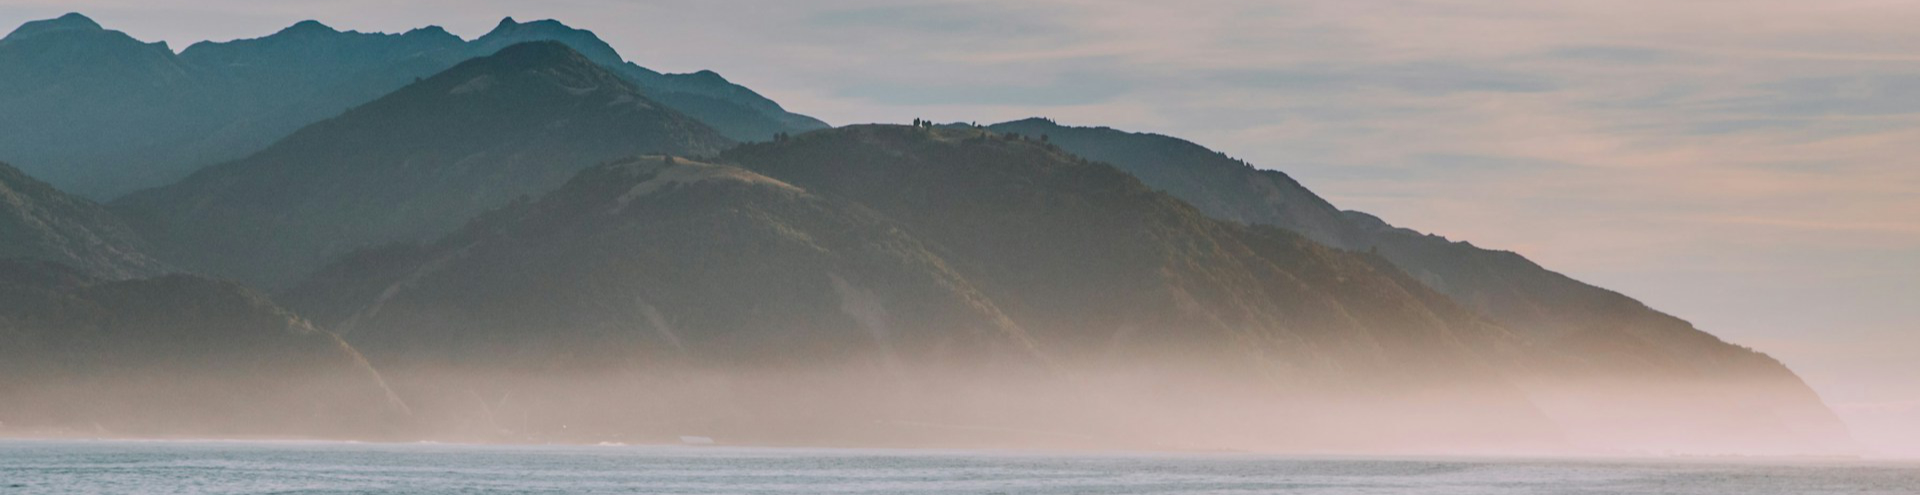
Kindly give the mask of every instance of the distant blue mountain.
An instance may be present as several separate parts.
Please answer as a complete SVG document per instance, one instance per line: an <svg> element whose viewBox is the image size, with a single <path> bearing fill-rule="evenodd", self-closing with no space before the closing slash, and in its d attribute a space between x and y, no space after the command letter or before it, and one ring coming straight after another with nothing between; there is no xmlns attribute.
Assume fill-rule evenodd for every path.
<svg viewBox="0 0 1920 495"><path fill-rule="evenodd" d="M176 54L163 43L146 43L100 25L78 13L28 23L0 40L0 149L0 158L66 191L101 199L171 182L199 168L251 154L306 125L328 118L458 64L520 42L550 40L565 44L638 86L645 96L704 122L736 142L766 140L775 135L828 127L816 119L788 112L771 100L708 71L686 74L663 74L623 60L617 52L592 33L549 20L521 23L506 18L490 33L469 41L432 26L397 34L340 31L314 21L304 21L262 38L197 43Z"/></svg>
<svg viewBox="0 0 1920 495"><path fill-rule="evenodd" d="M472 59L330 119L309 125L258 153L201 170L174 184L132 193L111 203L158 245L161 256L198 271L269 287L291 281L337 254L369 245L433 239L485 211L557 187L584 167L635 154L711 155L735 144L709 126L644 96L635 85L558 41L539 41L512 45L488 56Z"/></svg>

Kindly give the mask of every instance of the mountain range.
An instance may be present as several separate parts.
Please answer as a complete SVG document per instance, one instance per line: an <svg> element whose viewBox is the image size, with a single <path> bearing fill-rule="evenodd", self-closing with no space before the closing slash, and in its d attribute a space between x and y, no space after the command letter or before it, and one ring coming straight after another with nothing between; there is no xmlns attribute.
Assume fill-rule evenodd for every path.
<svg viewBox="0 0 1920 495"><path fill-rule="evenodd" d="M827 126L819 120L785 111L777 104L708 70L689 74L664 74L627 62L595 35L550 20L522 23L506 18L491 32L469 41L432 26L397 34L340 31L309 20L261 38L196 43L176 53L163 43L146 43L118 31L109 30L78 13L25 24L0 40L0 108L0 158L61 189L99 200L175 181L204 165L245 157L309 124L327 119L464 61L522 42L547 40L563 42L635 85L648 97L697 118L737 141L765 140L780 132L795 133Z"/></svg>
<svg viewBox="0 0 1920 495"><path fill-rule="evenodd" d="M236 418L232 432L195 424L182 432L529 441L670 441L689 432L754 443L881 445L1075 446L1333 451L1847 452L1847 434L1817 396L1779 362L1616 294L1544 269L1520 256L1395 227L1368 214L1341 210L1279 171L1264 170L1177 138L1029 119L990 126L866 125L827 128L710 73L663 75L624 61L595 35L551 21L512 22L470 42L431 27L400 34L344 33L307 21L262 39L197 44L176 55L72 15L27 24L0 42L0 82L30 89L0 100L1 129L32 130L0 144L23 168L0 167L0 265L0 353L26 370L0 381L0 398L32 397L47 408L0 408L0 433L14 425L154 433L192 413ZM101 403L174 411L144 422L84 411ZM122 386L137 376L194 401L184 406ZM110 195L140 187L104 206L56 188Z"/></svg>
<svg viewBox="0 0 1920 495"><path fill-rule="evenodd" d="M526 368L652 366L676 362L776 367L866 363L873 373L917 383L929 369L971 369L970 362L1032 372L1022 383L1044 382L1053 374L1080 375L1144 367L1168 383L1207 379L1260 390L1316 396L1355 383L1373 384L1369 396L1441 384L1470 390L1479 418L1506 417L1552 430L1492 365L1509 351L1505 335L1372 257L1323 247L1279 228L1251 228L1214 220L1108 166L1084 160L1037 143L967 131L856 125L733 150L717 158L734 166L654 156L594 167L540 200L489 213L452 236L423 247L376 249L351 257L285 297L369 350L383 369L398 373L425 359L438 364L517 363ZM1264 439L1331 428L1334 422L1298 411L1288 430L1269 428Z"/></svg>
<svg viewBox="0 0 1920 495"><path fill-rule="evenodd" d="M114 202L113 207L135 221L166 257L192 269L268 287L282 287L334 256L367 245L434 239L478 214L522 196L545 193L588 165L641 153L714 154L733 143L709 126L643 96L637 87L556 41L515 44L494 54L470 60L328 120L313 124L247 158L208 167L174 184L134 193Z"/></svg>

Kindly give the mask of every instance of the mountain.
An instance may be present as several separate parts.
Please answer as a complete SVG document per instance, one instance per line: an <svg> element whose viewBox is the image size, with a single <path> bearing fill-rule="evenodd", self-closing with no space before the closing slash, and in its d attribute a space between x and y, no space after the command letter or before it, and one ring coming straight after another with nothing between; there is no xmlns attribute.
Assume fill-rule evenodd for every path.
<svg viewBox="0 0 1920 495"><path fill-rule="evenodd" d="M1093 333L1047 333L1037 336L1044 348L1073 352L1153 352L1196 342L1225 343L1234 334L1261 335L1263 339L1311 344L1264 350L1279 355L1308 353L1315 349L1369 353L1401 352L1381 347L1402 344L1424 332L1467 341L1497 341L1497 333L1447 306L1433 307L1418 300L1424 291L1365 256L1329 249L1278 229L1248 228L1216 220L1112 167L1087 161L1042 144L971 130L924 129L899 126L858 126L729 150L721 159L816 192L852 199L904 224L913 235L943 248L950 263L1006 301L1034 301L1008 309L1016 321L1031 322L1030 328L1079 329ZM1446 350L1445 346L1406 352L1419 355ZM1312 363L1311 356L1299 355L1290 362Z"/></svg>
<svg viewBox="0 0 1920 495"><path fill-rule="evenodd" d="M567 423L624 431L711 417L704 429L761 440L935 437L947 445L972 436L1014 435L1052 445L1084 438L1125 438L1128 445L1350 449L1473 441L1504 445L1551 445L1559 434L1497 370L1517 352L1505 334L1370 256L1330 249L1285 231L1217 221L1119 171L1035 142L983 136L981 132L859 125L735 148L719 158L733 166L654 156L591 168L545 198L491 212L454 234L424 246L394 246L352 254L283 296L305 312L336 327L408 390L483 390L482 396L579 405L610 417L565 416ZM448 379L446 370L498 367L564 374L538 387ZM470 405L466 396L428 401L418 403ZM617 420L641 414L651 410L646 426ZM930 432L924 425L975 425ZM1402 415L1389 402L1422 412Z"/></svg>
<svg viewBox="0 0 1920 495"><path fill-rule="evenodd" d="M107 30L77 13L55 19L29 22L0 40L0 106L0 161L8 161L66 190L97 198L103 190L126 190L136 183L153 184L166 179L142 161L215 126L219 118L207 112L182 110L219 107L216 96L202 90L206 78L179 58L163 43L144 43L118 31Z"/></svg>
<svg viewBox="0 0 1920 495"><path fill-rule="evenodd" d="M132 194L111 204L147 232L164 258L203 272L272 287L291 281L338 254L369 245L431 239L454 229L477 214L522 196L549 191L583 168L609 159L643 153L712 154L731 142L710 128L640 94L637 88L558 42L534 42L511 46L491 56L470 60L332 119L316 123L247 158L210 167L172 185Z"/></svg>
<svg viewBox="0 0 1920 495"><path fill-rule="evenodd" d="M130 227L104 207L85 199L66 194L4 163L0 163L0 259L33 260L59 263L74 267L91 276L112 279L121 279L160 274L168 270L166 266L145 254L148 246Z"/></svg>
<svg viewBox="0 0 1920 495"><path fill-rule="evenodd" d="M745 87L732 83L715 72L704 70L686 74L661 73L624 60L614 49L589 31L573 28L552 19L521 23L509 17L502 20L494 30L472 42L470 53L483 54L518 42L552 40L562 42L635 83L647 96L707 123L736 141L766 141L781 133L796 133L830 127L817 119L787 111L777 103Z"/></svg>
<svg viewBox="0 0 1920 495"><path fill-rule="evenodd" d="M290 301L309 301L308 312L331 322L382 360L427 353L500 365L514 355L541 358L567 356L567 364L685 359L708 363L833 360L843 356L908 355L984 350L1031 356L1031 339L926 247L875 213L845 201L817 197L800 188L738 168L658 155L621 160L589 168L546 197L487 213L459 231L426 246L397 245L360 252L288 293ZM887 316L868 315L859 310L867 305ZM329 293L332 303L311 304Z"/></svg>
<svg viewBox="0 0 1920 495"><path fill-rule="evenodd" d="M110 282L49 262L0 261L0 382L0 434L247 435L299 435L374 436L405 417L405 405L392 396L377 373L349 346L251 291L232 283L185 275Z"/></svg>
<svg viewBox="0 0 1920 495"><path fill-rule="evenodd" d="M1515 253L1491 250L1391 225L1369 214L1339 210L1280 171L1259 169L1188 141L1161 135L1125 132L1109 128L1068 127L1042 118L991 125L989 130L1046 139L1064 150L1118 167L1216 217L1256 225L1272 225L1297 232L1330 246L1376 253L1427 286L1513 331L1531 347L1578 358L1578 362L1543 364L1547 376L1535 376L1535 401L1591 437L1578 439L1591 444L1617 447L1659 445L1684 449L1706 444L1724 446L1741 437L1751 441L1757 449L1779 448L1781 441L1824 451L1841 450L1847 442L1845 429L1808 386L1778 361L1747 348L1731 344L1621 294L1586 284L1540 266ZM1600 406L1629 399L1652 404L1639 411L1623 411Z"/></svg>
<svg viewBox="0 0 1920 495"><path fill-rule="evenodd" d="M245 157L309 124L327 119L471 58L490 55L506 46L529 41L561 40L635 84L650 98L704 121L735 140L765 140L780 132L798 132L827 126L817 120L785 111L778 104L712 73L664 74L627 62L594 35L550 20L521 24L508 19L488 35L468 42L433 25L399 34L345 32L308 20L262 38L196 43L176 54L163 43L144 43L73 13L57 19L29 22L0 42L0 100L0 160L10 161L65 190L96 199L112 198L133 190L170 183L203 166Z"/></svg>
<svg viewBox="0 0 1920 495"><path fill-rule="evenodd" d="M957 378L935 378L940 370L967 368L970 376L1036 369L1043 361L1026 333L927 247L872 211L737 168L653 155L589 168L546 197L488 213L454 234L428 245L398 245L356 252L284 295L305 312L334 324L388 373L422 418L447 426L451 438L601 441L674 441L679 434L721 435L732 441L883 444L891 429L874 423L876 411L906 409L954 422L952 398L929 397L929 389L958 395ZM476 411L474 395L498 402ZM951 386L923 389L933 379Z"/></svg>
<svg viewBox="0 0 1920 495"><path fill-rule="evenodd" d="M342 32L315 21L303 21L266 37L222 42L202 42L189 45L177 58L209 78L207 90L218 90L226 106L217 109L223 120L200 140L183 144L172 161L189 167L207 165L247 156L309 124L338 115L471 57L494 53L468 55L465 41L435 26L411 30L401 34ZM193 170L180 169L175 179Z"/></svg>

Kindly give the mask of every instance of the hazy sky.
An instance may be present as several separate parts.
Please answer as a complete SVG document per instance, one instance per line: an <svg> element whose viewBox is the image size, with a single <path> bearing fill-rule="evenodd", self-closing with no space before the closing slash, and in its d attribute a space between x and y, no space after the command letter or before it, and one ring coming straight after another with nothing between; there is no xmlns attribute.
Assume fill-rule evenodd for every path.
<svg viewBox="0 0 1920 495"><path fill-rule="evenodd" d="M1483 1L1237 1L1129 2L1112 0L826 1L518 1L0 0L0 29L76 10L141 39L167 41L177 50L195 41L256 37L308 18L342 29L393 32L435 23L471 39L505 17L555 19L597 32L632 61L662 71L715 70L796 110L838 124L913 120L994 122L1030 116L1181 136L1265 167L1284 170L1344 208L1369 211L1398 224L1527 255L1545 266L1630 295L1724 337L1778 356L1812 383L1871 446L1920 454L1920 162L1920 2L1876 0L1622 0L1585 2Z"/></svg>

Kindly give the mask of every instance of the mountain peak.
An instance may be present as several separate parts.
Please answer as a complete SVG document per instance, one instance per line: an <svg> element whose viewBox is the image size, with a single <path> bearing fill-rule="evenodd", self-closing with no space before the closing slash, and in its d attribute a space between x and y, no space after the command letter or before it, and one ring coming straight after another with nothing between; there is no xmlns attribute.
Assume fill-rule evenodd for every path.
<svg viewBox="0 0 1920 495"><path fill-rule="evenodd" d="M407 94L470 97L485 94L526 102L543 101L543 105L570 105L589 100L598 101L611 111L652 111L660 108L658 104L642 95L638 88L563 42L542 40L518 43L506 46L491 54L471 59L388 96Z"/></svg>
<svg viewBox="0 0 1920 495"><path fill-rule="evenodd" d="M53 20L62 25L67 26L91 29L105 29L87 16L76 12L72 12L59 17Z"/></svg>
<svg viewBox="0 0 1920 495"><path fill-rule="evenodd" d="M995 126L1033 126L1056 127L1062 127L1053 120L1049 118L1036 116L1018 120L1006 122L999 124L995 124Z"/></svg>
<svg viewBox="0 0 1920 495"><path fill-rule="evenodd" d="M49 32L82 30L87 31L105 31L103 27L93 20L79 13L69 13L57 18L27 22L1 40L10 40Z"/></svg>
<svg viewBox="0 0 1920 495"><path fill-rule="evenodd" d="M500 38L510 36L539 36L582 35L598 40L590 31L574 28L555 19L544 19L521 23L512 17L505 17L493 29L481 38Z"/></svg>
<svg viewBox="0 0 1920 495"><path fill-rule="evenodd" d="M711 70L700 70L686 75L690 80L694 80L708 84L719 85L730 84L730 82L718 73Z"/></svg>
<svg viewBox="0 0 1920 495"><path fill-rule="evenodd" d="M530 32L557 32L578 31L556 20L548 19L522 23L511 17L504 17L493 30L482 36L482 38L495 38L517 34L524 34Z"/></svg>
<svg viewBox="0 0 1920 495"><path fill-rule="evenodd" d="M507 46L484 58L494 64L520 67L536 65L562 64L570 62L590 63L580 53L564 43L556 41L530 41Z"/></svg>
<svg viewBox="0 0 1920 495"><path fill-rule="evenodd" d="M451 34L442 27L438 25L429 25L423 27L412 29L404 33L404 35L425 35L438 36Z"/></svg>
<svg viewBox="0 0 1920 495"><path fill-rule="evenodd" d="M522 23L507 16L494 29L474 41L482 53L520 42L553 40L565 43L594 62L611 67L621 65L624 61L617 51L590 31L574 28L556 20L546 19Z"/></svg>
<svg viewBox="0 0 1920 495"><path fill-rule="evenodd" d="M339 31L316 20L304 20L282 30L281 33L338 33Z"/></svg>

